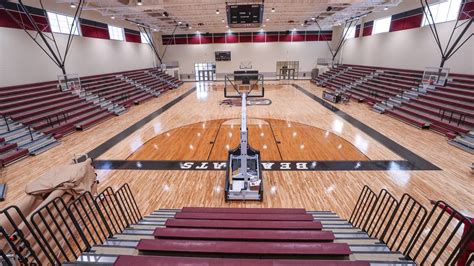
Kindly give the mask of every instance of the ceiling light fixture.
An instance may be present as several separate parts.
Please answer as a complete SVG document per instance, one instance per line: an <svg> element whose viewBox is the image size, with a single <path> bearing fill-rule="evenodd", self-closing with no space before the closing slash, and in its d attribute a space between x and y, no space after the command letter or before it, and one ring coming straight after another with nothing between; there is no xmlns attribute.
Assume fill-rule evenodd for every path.
<svg viewBox="0 0 474 266"><path fill-rule="evenodd" d="M266 21L269 21L271 19L267 18L266 17Z"/></svg>
<svg viewBox="0 0 474 266"><path fill-rule="evenodd" d="M275 12L275 8L272 8L271 12L274 13Z"/></svg>
<svg viewBox="0 0 474 266"><path fill-rule="evenodd" d="M180 21L178 21L178 24L181 25L183 23Z"/></svg>
<svg viewBox="0 0 474 266"><path fill-rule="evenodd" d="M74 3L70 3L70 7L72 8L76 8L76 4Z"/></svg>
<svg viewBox="0 0 474 266"><path fill-rule="evenodd" d="M220 14L220 12L217 8L216 13L216 14Z"/></svg>
<svg viewBox="0 0 474 266"><path fill-rule="evenodd" d="M388 7L384 7L385 12L387 9L388 11Z"/></svg>
<svg viewBox="0 0 474 266"><path fill-rule="evenodd" d="M115 19L115 16L111 16L111 19Z"/></svg>
<svg viewBox="0 0 474 266"><path fill-rule="evenodd" d="M162 16L167 17L169 16L168 12L164 11L166 12L163 12Z"/></svg>
<svg viewBox="0 0 474 266"><path fill-rule="evenodd" d="M141 6L142 4L143 6L142 0L137 0L137 5Z"/></svg>
<svg viewBox="0 0 474 266"><path fill-rule="evenodd" d="M313 20L313 21L317 19L314 17L312 17L311 20Z"/></svg>
<svg viewBox="0 0 474 266"><path fill-rule="evenodd" d="M221 20L223 24L225 21L224 19Z"/></svg>

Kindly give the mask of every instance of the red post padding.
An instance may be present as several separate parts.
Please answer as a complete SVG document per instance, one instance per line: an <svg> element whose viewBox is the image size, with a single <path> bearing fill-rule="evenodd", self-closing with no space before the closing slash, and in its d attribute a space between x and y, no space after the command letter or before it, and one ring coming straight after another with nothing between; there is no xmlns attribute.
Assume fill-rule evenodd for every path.
<svg viewBox="0 0 474 266"><path fill-rule="evenodd" d="M223 258L203 258L185 257L151 256L136 256L122 255L117 258L113 266L128 266L135 265L146 266L165 265L169 266L188 265L224 266L252 266L256 265L263 266L369 266L369 262L357 261L350 261L336 260L332 261L326 260L271 260L245 259Z"/></svg>
<svg viewBox="0 0 474 266"><path fill-rule="evenodd" d="M196 228L237 229L271 229L294 230L321 230L323 225L319 222L313 221L253 221L219 220L205 220L183 219L175 219L171 218L166 221L164 225L167 227Z"/></svg>
<svg viewBox="0 0 474 266"><path fill-rule="evenodd" d="M155 239L142 239L136 247L140 252L174 254L218 254L226 256L233 255L247 255L270 256L274 255L309 256L327 256L344 257L352 254L347 243L318 243L296 242L250 242L228 241L195 240L191 241L187 240Z"/></svg>
<svg viewBox="0 0 474 266"><path fill-rule="evenodd" d="M154 232L155 238L166 239L202 239L217 240L262 241L291 241L296 242L300 241L307 242L329 242L335 239L334 233L330 231L316 231L278 230L253 230L231 229L206 229L184 228L156 228Z"/></svg>
<svg viewBox="0 0 474 266"><path fill-rule="evenodd" d="M205 213L238 213L269 214L305 214L306 210L302 208L217 208L195 207L185 207L180 211L184 213L190 212Z"/></svg>
<svg viewBox="0 0 474 266"><path fill-rule="evenodd" d="M178 219L189 219L212 220L244 220L267 221L313 221L313 216L310 214L259 214L237 213L176 213L175 218Z"/></svg>

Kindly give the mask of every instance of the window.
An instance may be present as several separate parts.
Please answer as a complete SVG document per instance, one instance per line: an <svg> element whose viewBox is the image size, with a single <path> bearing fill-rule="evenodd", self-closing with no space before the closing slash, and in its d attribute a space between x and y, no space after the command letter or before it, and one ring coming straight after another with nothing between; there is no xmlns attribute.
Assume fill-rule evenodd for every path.
<svg viewBox="0 0 474 266"><path fill-rule="evenodd" d="M387 18L378 19L374 21L374 27L372 33L372 34L376 34L380 33L389 32L391 21L391 17L385 17Z"/></svg>
<svg viewBox="0 0 474 266"><path fill-rule="evenodd" d="M458 16L461 5L462 0L447 0L446 2L442 2L437 4L430 5L429 7L435 23L440 23L448 21L455 20ZM432 22L431 17L428 21L425 14L422 25L423 26L429 25L427 24ZM430 17L428 7L425 7L425 13Z"/></svg>
<svg viewBox="0 0 474 266"><path fill-rule="evenodd" d="M140 35L141 39L141 43L149 44L150 42L147 36L147 34L141 32Z"/></svg>
<svg viewBox="0 0 474 266"><path fill-rule="evenodd" d="M69 34L70 33L72 28L74 28L75 29L71 32L75 35L79 35L78 25L77 21L74 21L74 18L69 16L62 15L55 13L51 12L47 12L47 14L49 22L52 32L59 33Z"/></svg>
<svg viewBox="0 0 474 266"><path fill-rule="evenodd" d="M114 40L118 40L123 41L124 39L124 33L122 28L112 26L108 25L109 35L110 35L110 39Z"/></svg>
<svg viewBox="0 0 474 266"><path fill-rule="evenodd" d="M355 36L355 34L356 26L353 26L349 28L350 29L345 29L345 31L347 30L347 35L346 33L345 39L347 39L354 38Z"/></svg>

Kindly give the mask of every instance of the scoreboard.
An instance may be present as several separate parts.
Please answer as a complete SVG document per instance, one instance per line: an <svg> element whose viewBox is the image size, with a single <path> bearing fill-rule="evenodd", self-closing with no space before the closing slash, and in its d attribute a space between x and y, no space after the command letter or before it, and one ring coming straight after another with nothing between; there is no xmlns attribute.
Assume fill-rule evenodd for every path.
<svg viewBox="0 0 474 266"><path fill-rule="evenodd" d="M257 27L261 25L263 20L263 4L243 4L241 5L227 5L227 14L228 22L230 27Z"/></svg>
<svg viewBox="0 0 474 266"><path fill-rule="evenodd" d="M215 61L231 61L231 52L229 51L216 51L215 54Z"/></svg>

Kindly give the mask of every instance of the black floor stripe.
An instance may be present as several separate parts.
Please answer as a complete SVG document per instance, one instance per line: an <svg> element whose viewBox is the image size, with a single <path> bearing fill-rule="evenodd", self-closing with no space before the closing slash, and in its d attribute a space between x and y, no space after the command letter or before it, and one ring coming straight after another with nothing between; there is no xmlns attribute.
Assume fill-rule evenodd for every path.
<svg viewBox="0 0 474 266"><path fill-rule="evenodd" d="M441 170L440 168L430 162L426 160L404 147L377 131L371 128L355 118L340 110L336 107L298 85L293 84L294 87L326 108L345 120L346 121L372 138L376 140L390 150L401 157L413 164L415 170Z"/></svg>
<svg viewBox="0 0 474 266"><path fill-rule="evenodd" d="M194 87L189 90L175 99L166 104L165 105L134 124L113 137L87 153L88 156L93 159L98 157L130 135L151 121L176 104L195 91L197 87Z"/></svg>
<svg viewBox="0 0 474 266"><path fill-rule="evenodd" d="M370 171L405 170L419 170L409 161L400 160L384 161L385 160L375 161L370 161L264 161L261 166L263 171ZM226 170L226 161L176 161L168 160L162 161L140 160L95 160L95 169L109 170L113 169L118 170L180 170L203 171L222 171Z"/></svg>

